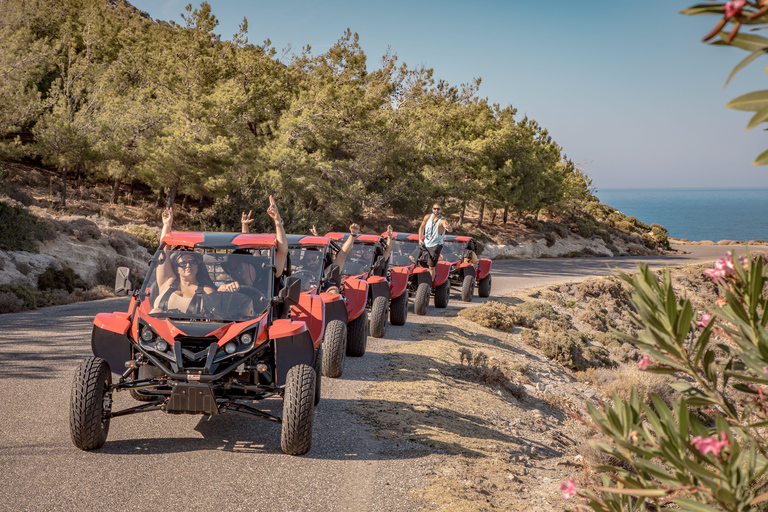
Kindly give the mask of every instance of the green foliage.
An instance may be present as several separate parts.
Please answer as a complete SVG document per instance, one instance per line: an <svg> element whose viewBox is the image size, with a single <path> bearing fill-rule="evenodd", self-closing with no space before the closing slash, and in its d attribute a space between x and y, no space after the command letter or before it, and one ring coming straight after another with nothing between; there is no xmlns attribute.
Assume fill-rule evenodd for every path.
<svg viewBox="0 0 768 512"><path fill-rule="evenodd" d="M66 267L59 270L49 266L38 278L38 290L52 290L63 289L71 293L77 288L86 288L87 286L78 274L73 269Z"/></svg>
<svg viewBox="0 0 768 512"><path fill-rule="evenodd" d="M699 511L705 510L744 511L764 506L768 496L766 440L765 426L768 422L768 409L763 388L768 382L768 299L765 295L766 274L762 257L733 261L728 253L708 274L714 276L723 300L711 317L695 322L699 315L688 300L676 297L669 271L664 272L660 282L644 264L636 276L621 274L622 279L633 286L634 322L640 329L638 337L621 336L647 352L640 365L648 371L672 376L675 380L671 385L682 397L677 404L669 405L657 395L651 395L651 405L642 402L634 390L627 401L614 395L613 405L600 409L587 402L590 419L582 420L611 442L591 441L593 447L622 463L599 466L602 485L591 486L580 493L594 511L608 511L657 509L673 503L682 510ZM715 332L731 341L715 345L710 338Z"/></svg>
<svg viewBox="0 0 768 512"><path fill-rule="evenodd" d="M37 309L39 300L38 300L41 295L38 291L28 286L9 284L0 284L0 293L6 294L4 293L12 294L20 300L22 305L22 310L32 310ZM11 313L16 311L7 311Z"/></svg>
<svg viewBox="0 0 768 512"><path fill-rule="evenodd" d="M38 252L36 241L41 241L45 240L47 230L45 224L23 207L10 205L0 201L0 250Z"/></svg>
<svg viewBox="0 0 768 512"><path fill-rule="evenodd" d="M142 246L146 248L150 254L154 254L159 246L160 242L159 236L151 229L146 226L140 225L136 225L128 228L128 231L138 236L141 241Z"/></svg>
<svg viewBox="0 0 768 512"><path fill-rule="evenodd" d="M768 51L768 38L754 34L738 33L743 25L751 25L751 31L764 30L768 24L768 13L764 10L762 2L755 2L744 5L743 9L738 9L738 13L728 17L724 17L724 3L712 3L693 6L682 12L688 15L712 15L719 16L720 20L713 31L705 37L706 41L716 36L720 38L710 44L721 46L725 45L735 47L747 51L748 55L735 66L726 80L726 85L742 69ZM762 90L744 94L730 101L726 106L732 109L753 112L754 114L746 126L748 130L768 121L768 91ZM756 158L752 165L768 165L768 151L764 151Z"/></svg>
<svg viewBox="0 0 768 512"><path fill-rule="evenodd" d="M17 159L26 156L39 159L60 172L56 189L64 206L70 179L111 180L117 202L121 182L147 185L171 206L180 194L213 206L189 215L191 228L238 230L237 220L243 210L257 213L253 231L272 230L263 212L269 193L277 197L288 231L305 232L314 224L320 229L341 229L358 217L390 211L414 218L433 200L475 201L517 213L564 212L589 195L590 180L570 162L545 128L529 117L518 118L515 108L492 105L478 95L480 79L456 86L435 79L433 69L401 65L394 54L386 54L377 68L370 65L355 33L348 29L327 52L314 56L308 48L288 62L279 62L269 40L260 46L247 43L247 21L229 42L216 35L218 22L208 3L186 8L182 24L150 22L121 1L104 10L102 0L23 1L7 0L0 13L0 157Z"/></svg>

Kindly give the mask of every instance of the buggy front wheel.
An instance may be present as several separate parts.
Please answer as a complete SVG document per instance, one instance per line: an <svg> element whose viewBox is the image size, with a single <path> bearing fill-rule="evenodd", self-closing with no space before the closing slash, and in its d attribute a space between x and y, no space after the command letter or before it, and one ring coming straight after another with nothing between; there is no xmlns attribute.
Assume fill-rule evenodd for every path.
<svg viewBox="0 0 768 512"><path fill-rule="evenodd" d="M343 369L344 358L346 350L347 332L347 327L345 323L340 320L331 320L326 327L324 337L322 344L323 348L323 357L322 368L323 376L331 378L336 378L341 376Z"/></svg>
<svg viewBox="0 0 768 512"><path fill-rule="evenodd" d="M109 429L111 408L111 373L108 363L103 359L96 357L90 357L80 364L73 381L70 402L70 433L74 445L83 450L91 450L101 448L106 441Z"/></svg>
<svg viewBox="0 0 768 512"><path fill-rule="evenodd" d="M389 304L389 299L385 296L379 296L374 299L371 309L370 332L371 336L378 338L382 338L386 332L387 322L387 312Z"/></svg>
<svg viewBox="0 0 768 512"><path fill-rule="evenodd" d="M291 455L302 455L308 452L311 447L313 419L314 413L315 388L316 376L313 368L303 363L290 368L287 374L283 403L281 442L281 448L284 453Z"/></svg>
<svg viewBox="0 0 768 512"><path fill-rule="evenodd" d="M428 305L430 295L431 287L429 283L421 283L418 287L415 295L414 302L414 312L418 315L422 316L426 314L426 309Z"/></svg>
<svg viewBox="0 0 768 512"><path fill-rule="evenodd" d="M346 355L352 357L362 357L365 353L367 345L367 332L368 314L367 310L363 310L363 313L357 318L349 322L347 328L347 342Z"/></svg>
<svg viewBox="0 0 768 512"><path fill-rule="evenodd" d="M406 289L401 295L391 300L390 305L390 323L399 326L405 325L407 319L408 309L408 292Z"/></svg>
<svg viewBox="0 0 768 512"><path fill-rule="evenodd" d="M434 304L436 308L446 308L448 304L450 295L450 282L446 281L441 285L435 288L434 297Z"/></svg>
<svg viewBox="0 0 768 512"><path fill-rule="evenodd" d="M466 275L463 280L461 294L463 302L471 302L474 294L475 278L471 275Z"/></svg>

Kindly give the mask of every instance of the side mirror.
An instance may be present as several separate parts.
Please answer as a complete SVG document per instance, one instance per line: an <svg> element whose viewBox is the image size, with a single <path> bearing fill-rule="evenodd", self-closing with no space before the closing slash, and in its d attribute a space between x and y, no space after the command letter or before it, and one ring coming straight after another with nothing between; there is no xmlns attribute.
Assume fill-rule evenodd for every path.
<svg viewBox="0 0 768 512"><path fill-rule="evenodd" d="M293 305L298 304L301 291L301 279L294 277L290 277L286 279L286 285L279 291L278 297L282 299L284 304Z"/></svg>
<svg viewBox="0 0 768 512"><path fill-rule="evenodd" d="M115 285L115 293L118 295L128 295L132 293L134 288L133 282L130 278L131 269L127 267L119 267L117 270Z"/></svg>
<svg viewBox="0 0 768 512"><path fill-rule="evenodd" d="M341 283L341 271L339 265L333 263L328 269L326 273L326 281L331 282L337 286Z"/></svg>

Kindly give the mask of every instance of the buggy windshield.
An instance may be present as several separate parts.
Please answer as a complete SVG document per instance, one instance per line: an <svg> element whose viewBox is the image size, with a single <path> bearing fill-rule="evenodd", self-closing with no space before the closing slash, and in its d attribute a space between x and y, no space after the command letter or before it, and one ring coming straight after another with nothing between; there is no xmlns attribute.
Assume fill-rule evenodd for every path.
<svg viewBox="0 0 768 512"><path fill-rule="evenodd" d="M451 262L455 262L460 260L463 258L466 245L466 243L462 242L450 242L446 241L442 250L441 255L441 259L445 261Z"/></svg>
<svg viewBox="0 0 768 512"><path fill-rule="evenodd" d="M197 320L230 321L244 321L262 315L269 306L273 292L272 249L202 250L162 250L155 254L142 289L140 300L145 311L155 317Z"/></svg>
<svg viewBox="0 0 768 512"><path fill-rule="evenodd" d="M419 253L420 248L418 242L414 241L400 240L393 240L390 261L390 266L407 266L416 263Z"/></svg>
<svg viewBox="0 0 768 512"><path fill-rule="evenodd" d="M344 275L357 275L365 273L371 268L373 261L372 261L375 249L374 245L358 244L354 244L347 256L342 273Z"/></svg>
<svg viewBox="0 0 768 512"><path fill-rule="evenodd" d="M290 248L291 267L292 277L298 277L301 281L301 292L307 291L317 287L322 276L324 265L324 251L319 248L311 247L303 247L299 248Z"/></svg>

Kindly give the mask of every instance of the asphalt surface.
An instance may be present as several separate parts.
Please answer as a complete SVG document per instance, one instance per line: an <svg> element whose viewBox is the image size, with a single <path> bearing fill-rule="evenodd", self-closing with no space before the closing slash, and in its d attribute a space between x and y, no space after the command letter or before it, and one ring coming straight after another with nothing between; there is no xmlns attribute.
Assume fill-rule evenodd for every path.
<svg viewBox="0 0 768 512"><path fill-rule="evenodd" d="M408 341L415 324L439 322L440 316L431 306L426 317L418 317L410 310L406 326L389 326L385 339L370 338L366 355L361 358L347 358L341 379L323 379L323 397L315 413L312 450L302 458L285 455L280 450L280 425L231 413L210 417L165 414L157 411L112 419L107 442L102 449L86 452L75 448L70 439L68 413L72 380L79 362L90 355L90 335L93 317L99 312L126 311L128 299L110 299L0 316L0 511L185 510L356 511L415 510L418 506L408 492L425 484L427 473L436 460L431 451L417 444L400 444L374 438L347 408L361 399L361 392L376 378L377 370L388 364L385 352L389 345ZM658 257L518 260L494 261L492 297L522 289L614 273L615 268L633 272L639 260L654 266L673 266L717 259L728 249L722 246L685 246L686 254ZM114 411L137 404L127 392L115 393ZM258 405L279 416L282 406L278 399L260 401ZM463 307L454 291L449 308Z"/></svg>

